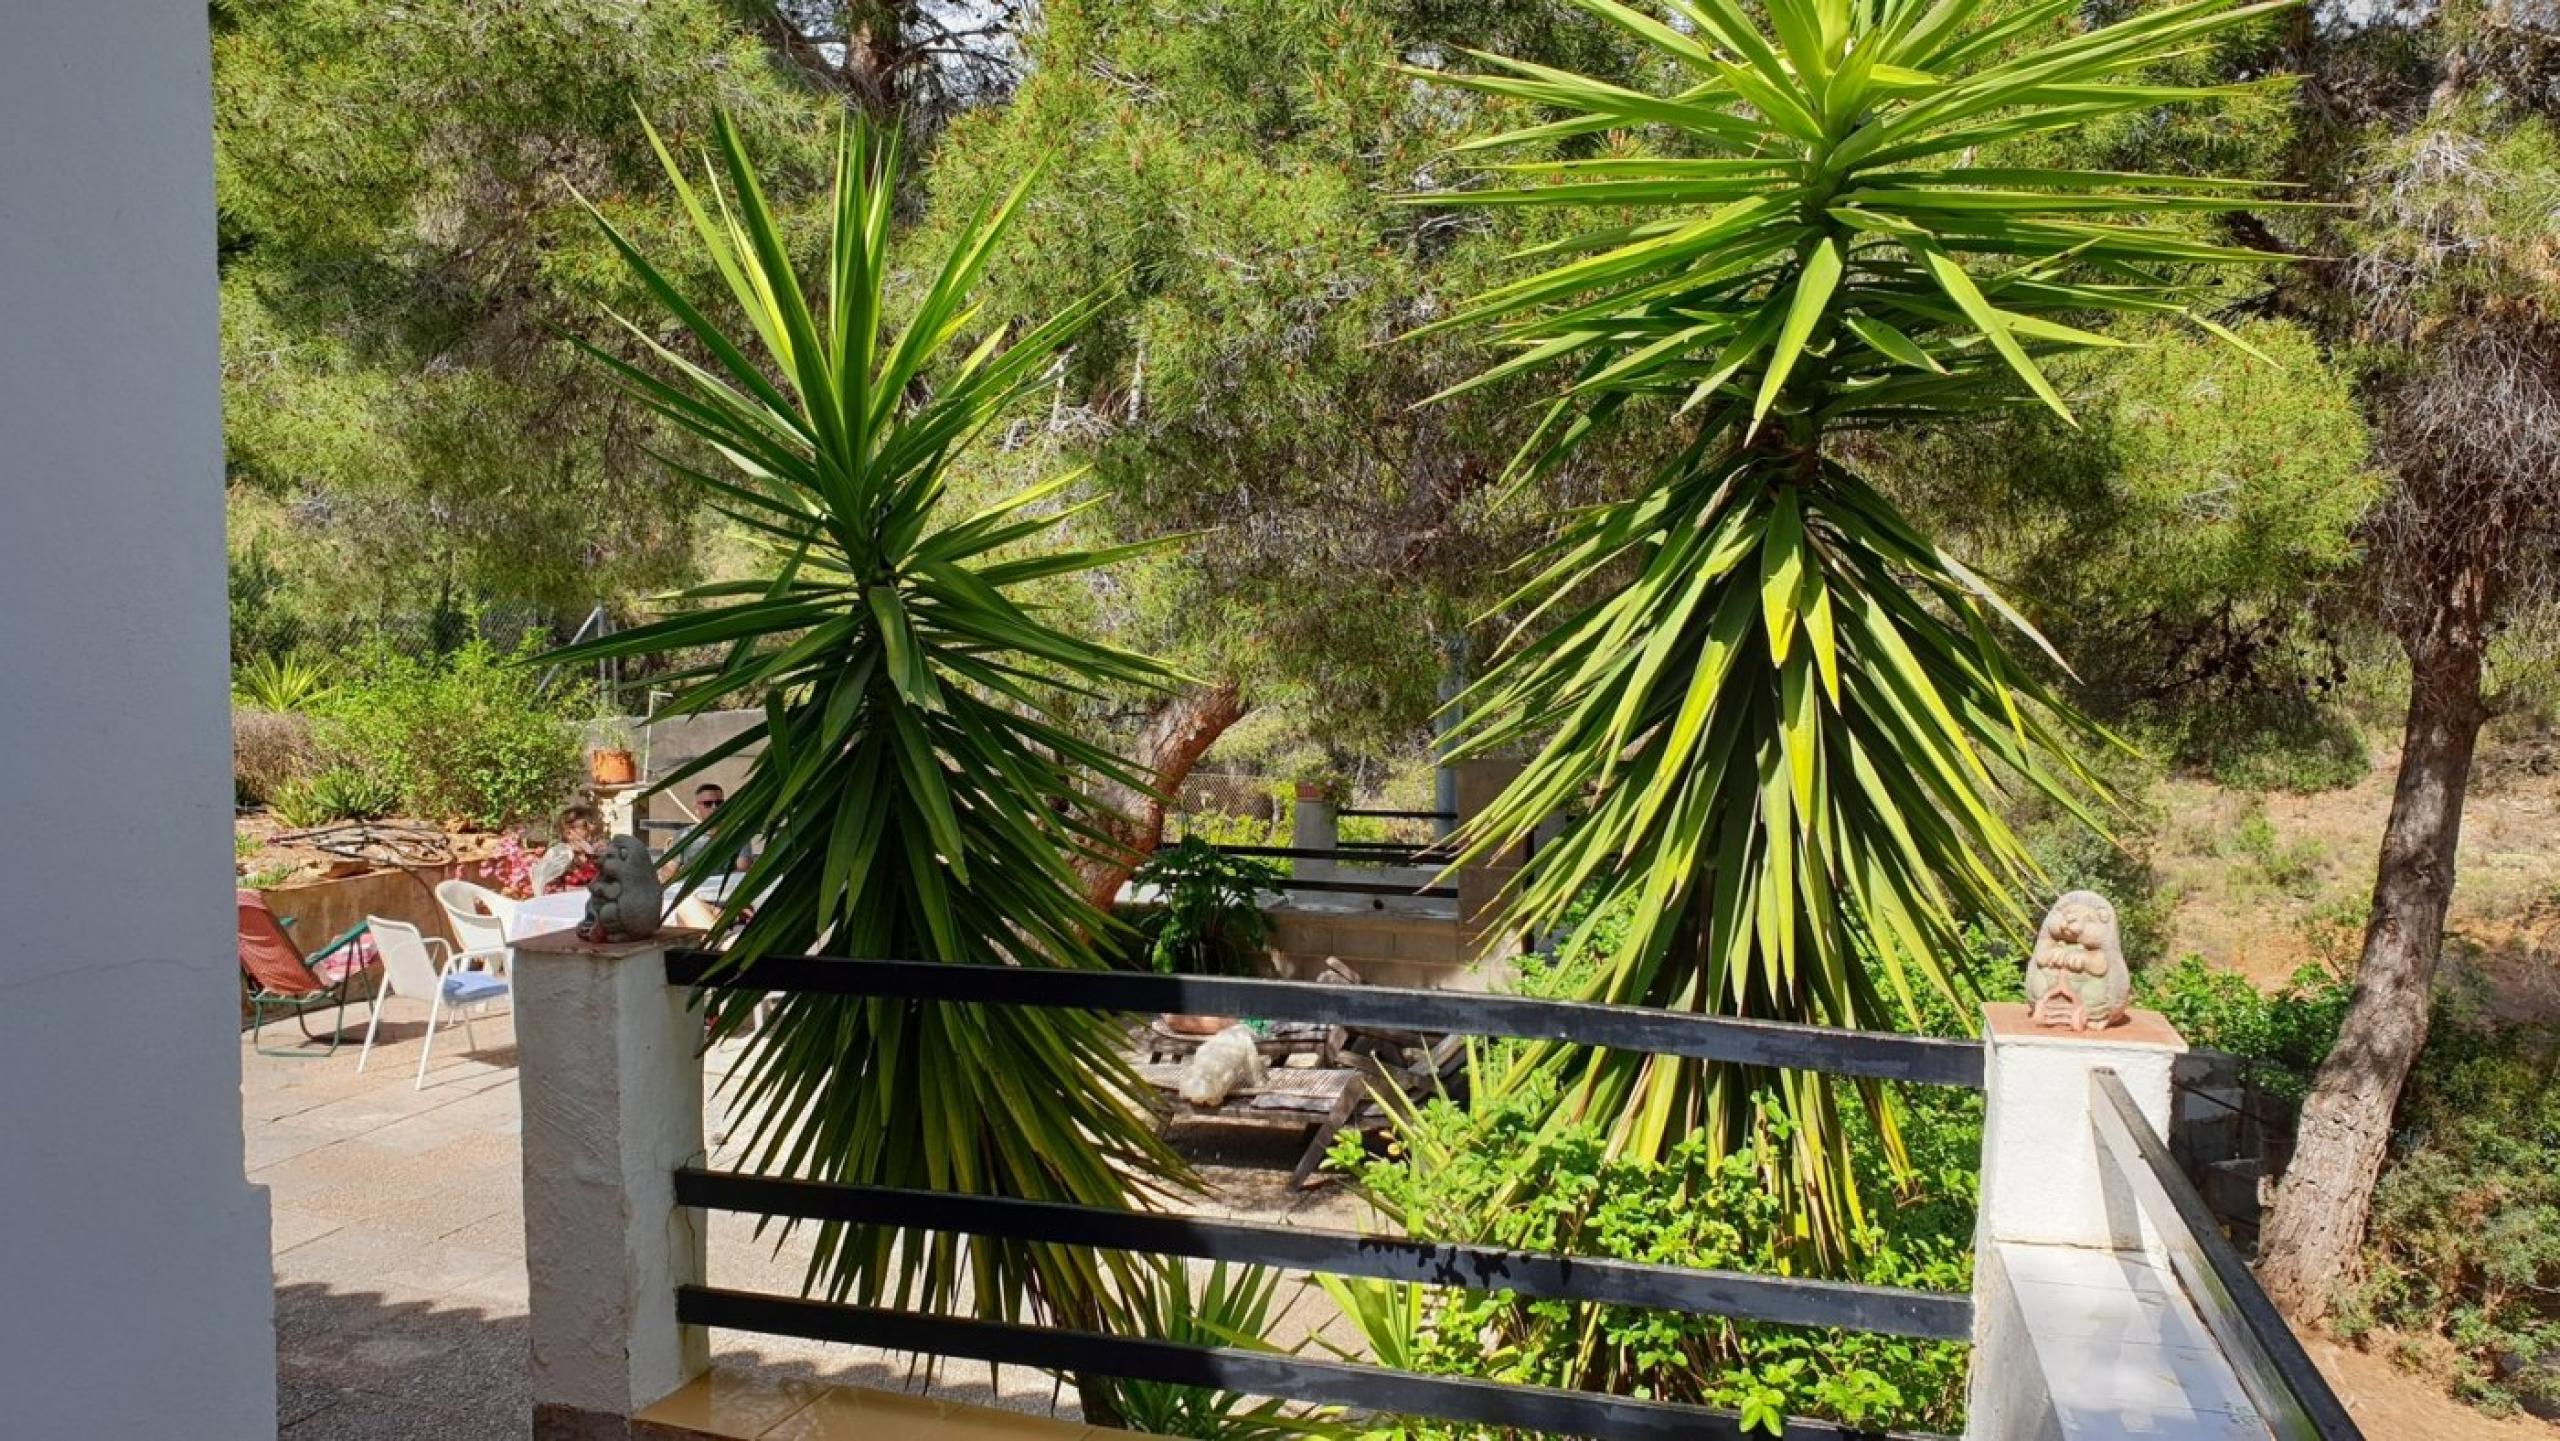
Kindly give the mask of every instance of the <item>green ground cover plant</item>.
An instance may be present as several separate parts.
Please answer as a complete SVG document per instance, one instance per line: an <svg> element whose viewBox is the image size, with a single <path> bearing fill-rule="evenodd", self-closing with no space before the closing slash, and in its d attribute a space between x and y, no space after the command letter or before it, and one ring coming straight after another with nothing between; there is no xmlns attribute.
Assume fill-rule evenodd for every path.
<svg viewBox="0 0 2560 1441"><path fill-rule="evenodd" d="M2376 1189L2361 1281L2345 1289L2337 1315L2342 1330L2357 1337L2381 1329L2443 1338L2440 1346L2406 1346L2409 1358L2442 1376L2457 1395L2495 1414L2529 1408L2547 1416L2560 1409L2560 1054L2547 1027L2488 1028L2440 1016L2398 1115L2393 1157Z"/></svg>

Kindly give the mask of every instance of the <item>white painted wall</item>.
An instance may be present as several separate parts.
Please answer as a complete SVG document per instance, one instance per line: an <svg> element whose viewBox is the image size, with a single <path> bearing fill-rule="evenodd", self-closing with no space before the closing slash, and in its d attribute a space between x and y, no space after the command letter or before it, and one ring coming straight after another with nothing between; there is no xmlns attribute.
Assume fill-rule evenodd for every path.
<svg viewBox="0 0 2560 1441"><path fill-rule="evenodd" d="M252 1441L276 1434L266 1196L244 1181L231 924L225 592L207 13L203 0L8 0L0 5L0 754L13 756L0 787L0 1330L0 1432L27 1441Z"/></svg>

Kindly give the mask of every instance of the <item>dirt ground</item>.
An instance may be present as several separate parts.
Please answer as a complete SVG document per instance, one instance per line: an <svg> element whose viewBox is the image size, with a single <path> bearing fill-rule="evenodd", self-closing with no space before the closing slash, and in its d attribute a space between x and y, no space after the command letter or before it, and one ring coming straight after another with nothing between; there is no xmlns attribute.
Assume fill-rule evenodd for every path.
<svg viewBox="0 0 2560 1441"><path fill-rule="evenodd" d="M2192 952L2272 988L2305 964L2344 972L2355 960L2396 773L2397 754L2378 746L2371 772L2353 787L2318 793L2253 795L2192 778L2174 778L2155 787L2153 867L2169 904L2165 953L2172 958ZM2466 806L2441 983L2490 1018L2518 1024L2560 1025L2560 771L2541 750L2485 747ZM2436 1437L2483 1441L2552 1441L2560 1427L2530 1417L2492 1418L2450 1397L2437 1380L2398 1362L2385 1342L2358 1344L2314 1334L2307 1347L2370 1437Z"/></svg>
<svg viewBox="0 0 2560 1441"><path fill-rule="evenodd" d="M486 859L499 842L496 833L468 831L432 823L390 819L375 823L356 823L298 831L284 826L270 812L259 810L235 817L235 872L240 884L269 889L370 871L401 862L437 865Z"/></svg>
<svg viewBox="0 0 2560 1441"><path fill-rule="evenodd" d="M2320 1333L2305 1337L2307 1350L2368 1438L2425 1438L2429 1441L2552 1441L2560 1427L2527 1416L2491 1417L2444 1394L2434 1383L2401 1367L2387 1356Z"/></svg>
<svg viewBox="0 0 2560 1441"><path fill-rule="evenodd" d="M2320 793L2252 795L2186 777L2163 782L2151 797L2158 812L2152 860L2163 894L2172 900L2166 955L2193 953L2272 987L2304 964L2350 965L2357 950L2396 768L2396 754L2377 753L2371 773L2354 787ZM2541 1024L2560 1019L2560 773L2491 754L2466 806L2447 956L2446 983L2463 988L2497 1018Z"/></svg>

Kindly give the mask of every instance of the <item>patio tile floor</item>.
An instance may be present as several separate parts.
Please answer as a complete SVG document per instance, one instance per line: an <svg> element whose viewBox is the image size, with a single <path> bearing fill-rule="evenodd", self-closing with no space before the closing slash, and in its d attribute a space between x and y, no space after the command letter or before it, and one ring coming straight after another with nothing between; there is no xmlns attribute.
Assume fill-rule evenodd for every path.
<svg viewBox="0 0 2560 1441"><path fill-rule="evenodd" d="M440 1035L424 1089L413 1089L423 1024L386 1017L369 1067L359 1074L354 1040L324 1060L257 1056L242 1035L244 1148L249 1180L270 1188L282 1441L516 1441L530 1434L520 1148L513 1027L505 1018L479 1022L480 1050L467 1053L459 1027ZM715 1365L771 1382L918 1392L928 1389L907 1355L715 1330ZM716 1214L710 1221L710 1275L717 1284L796 1293L807 1257L806 1243L754 1238L751 1218ZM1337 1188L1301 1198L1279 1188L1293 1146L1230 1175L1234 1186L1208 1209L1355 1228L1358 1222ZM946 1362L929 1389L937 1399L1076 1418L1075 1400L1029 1370L1004 1368L999 1390L982 1364ZM715 1094L705 1123L719 1163L735 1159L715 1142L726 1133ZM297 1038L290 1020L269 1028L271 1042ZM709 1061L715 1077L732 1055L716 1051ZM1317 1297L1304 1314L1329 1312Z"/></svg>

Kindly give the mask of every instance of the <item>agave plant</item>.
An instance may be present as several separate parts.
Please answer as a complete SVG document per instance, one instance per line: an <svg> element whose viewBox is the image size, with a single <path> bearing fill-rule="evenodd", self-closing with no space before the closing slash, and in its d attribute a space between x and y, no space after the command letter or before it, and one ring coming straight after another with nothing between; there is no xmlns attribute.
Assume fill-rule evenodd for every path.
<svg viewBox="0 0 2560 1441"><path fill-rule="evenodd" d="M338 692L338 683L329 665L291 652L280 654L260 654L234 669L233 696L236 704L280 714L307 712L320 706Z"/></svg>
<svg viewBox="0 0 2560 1441"><path fill-rule="evenodd" d="M840 144L824 266L805 281L740 139L724 119L699 184L659 142L660 159L727 296L690 297L600 214L606 235L694 352L624 319L642 364L590 347L635 398L718 456L717 472L667 460L764 547L763 576L684 591L663 620L564 652L567 661L716 649L718 659L679 671L669 714L761 700L763 720L662 785L760 744L754 772L702 826L687 881L719 875L760 842L736 889L753 908L725 916L725 966L798 954L1074 968L1100 967L1093 938L1111 923L1082 898L1071 860L1100 837L1083 777L1146 781L1059 722L1059 695L1096 684L1160 685L1168 675L1149 660L1060 632L1011 592L1025 583L1106 563L1114 552L1028 549L1074 510L1054 504L1068 476L964 516L943 513L953 459L1035 385L1093 312L1089 304L1018 330L982 324L967 298L1031 182L977 214L911 297L904 326L888 323L896 139L853 121ZM1117 1206L1144 1204L1188 1175L1156 1137L1142 1088L1105 1019L1064 1012L791 995L755 1034L732 1087L756 1170L843 1182ZM808 1286L866 1304L1106 1324L1128 1270L1086 1252L828 1225L818 1234ZM750 996L717 1008L715 1029L738 1029Z"/></svg>
<svg viewBox="0 0 2560 1441"><path fill-rule="evenodd" d="M2079 0L1763 0L1675 0L1657 17L1608 0L1576 0L1647 47L1671 82L1658 94L1485 54L1472 74L1415 73L1539 107L1551 117L1466 147L1531 152L1484 185L1414 197L1429 205L1571 207L1589 225L1535 252L1551 264L1485 294L1433 328L1479 326L1517 352L1468 384L1569 364L1573 379L1516 468L1533 480L1604 426L1634 418L1692 428L1681 456L1630 499L1585 513L1564 528L1500 612L1522 617L1502 661L1462 697L1468 754L1529 749L1522 774L1468 832L1477 855L1516 842L1553 811L1580 807L1582 821L1519 873L1511 919L1547 930L1586 892L1633 904L1633 925L1590 994L1616 1002L1852 1028L1916 1023L1923 989L1958 1000L1948 965L1968 916L2023 928L2018 898L2035 868L1998 808L2004 787L2031 786L2097 827L2104 794L2075 752L2086 723L2003 643L2005 633L2060 659L1996 591L1923 534L1838 449L1845 432L1938 421L2024 400L2069 412L2041 362L2056 353L2121 343L2090 327L2114 316L2184 316L2218 335L2203 278L2272 259L2169 220L2274 203L2250 183L1974 162L1979 152L2132 110L2212 100L2237 88L2146 84L2145 69L2282 4L2189 0L2083 30ZM1741 1145L1760 1089L1781 1097L1786 1141L1769 1182L1792 1196L1816 1253L1853 1246L1860 1218L1837 1096L1820 1078L1612 1054L1545 1054L1536 1063L1569 1065L1565 1111L1611 1121L1617 1145L1649 1156L1695 1126ZM1888 1096L1864 1095L1891 1155L1900 1155Z"/></svg>

